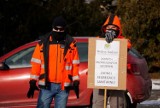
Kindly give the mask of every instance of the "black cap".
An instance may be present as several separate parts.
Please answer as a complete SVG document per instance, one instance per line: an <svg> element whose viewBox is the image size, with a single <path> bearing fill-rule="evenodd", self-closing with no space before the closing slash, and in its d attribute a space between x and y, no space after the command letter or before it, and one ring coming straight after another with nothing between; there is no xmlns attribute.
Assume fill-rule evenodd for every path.
<svg viewBox="0 0 160 108"><path fill-rule="evenodd" d="M60 26L65 28L66 27L66 23L65 19L61 16L59 16L55 18L53 22L52 27L53 28L57 26Z"/></svg>

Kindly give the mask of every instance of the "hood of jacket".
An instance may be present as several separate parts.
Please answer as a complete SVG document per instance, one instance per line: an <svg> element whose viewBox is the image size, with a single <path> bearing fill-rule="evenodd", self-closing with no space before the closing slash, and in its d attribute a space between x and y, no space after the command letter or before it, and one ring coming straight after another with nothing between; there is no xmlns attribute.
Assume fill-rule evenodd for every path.
<svg viewBox="0 0 160 108"><path fill-rule="evenodd" d="M117 15L111 14L106 20L103 25L102 28L102 32L104 30L107 25L114 25L118 27L120 32L119 33L118 38L121 37L122 33L121 24L120 25L120 20Z"/></svg>

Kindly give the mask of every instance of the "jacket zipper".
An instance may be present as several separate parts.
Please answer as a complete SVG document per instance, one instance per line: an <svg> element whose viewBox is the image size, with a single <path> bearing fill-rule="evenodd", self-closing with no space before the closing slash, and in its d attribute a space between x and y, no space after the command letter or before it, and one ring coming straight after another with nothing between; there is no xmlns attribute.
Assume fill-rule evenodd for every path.
<svg viewBox="0 0 160 108"><path fill-rule="evenodd" d="M55 81L57 81L57 77L58 67L58 40L57 43L57 50L56 63L56 70Z"/></svg>

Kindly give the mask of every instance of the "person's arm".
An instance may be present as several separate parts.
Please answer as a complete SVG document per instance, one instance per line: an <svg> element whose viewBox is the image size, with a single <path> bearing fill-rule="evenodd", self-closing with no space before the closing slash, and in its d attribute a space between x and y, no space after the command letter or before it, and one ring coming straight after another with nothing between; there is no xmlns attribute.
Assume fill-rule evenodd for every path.
<svg viewBox="0 0 160 108"><path fill-rule="evenodd" d="M30 85L29 89L27 93L27 97L29 98L32 97L33 99L34 93L35 90L39 90L39 88L38 88L36 83L39 77L39 75L41 67L40 51L40 47L39 44L37 44L32 56L31 61L31 65L32 65L30 77L29 85Z"/></svg>
<svg viewBox="0 0 160 108"><path fill-rule="evenodd" d="M76 94L77 98L79 98L79 86L80 82L79 73L79 63L80 63L78 51L77 47L76 46L74 47L73 58L72 62L73 66L72 77L74 90Z"/></svg>

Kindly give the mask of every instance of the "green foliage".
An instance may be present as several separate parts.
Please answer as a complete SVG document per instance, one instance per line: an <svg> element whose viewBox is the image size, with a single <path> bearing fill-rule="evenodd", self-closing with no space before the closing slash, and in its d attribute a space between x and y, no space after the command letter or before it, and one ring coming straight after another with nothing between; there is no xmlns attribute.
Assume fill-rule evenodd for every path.
<svg viewBox="0 0 160 108"><path fill-rule="evenodd" d="M148 62L150 70L151 71L153 72L152 67L159 67L160 70L160 38L159 34L160 22L160 2L159 2L156 0L119 0L117 11L120 15L122 19L123 29L123 33L125 36L130 38L134 47L136 47L140 53L144 55Z"/></svg>
<svg viewBox="0 0 160 108"><path fill-rule="evenodd" d="M130 39L133 45L147 60L151 72L155 71L157 68L160 69L160 34L159 30L160 26L160 3L156 0L117 0L117 7L110 6L114 0L93 0L90 4L85 3L85 0L0 0L0 44L1 48L0 55L1 55L25 43L35 40L39 35L43 35L51 31L52 22L55 17L60 15L64 16L67 21L68 26L70 34L74 36L94 36L101 35L101 27L110 12L114 12L121 17L122 26L123 30L123 35ZM100 8L100 4L102 7L104 8Z"/></svg>

